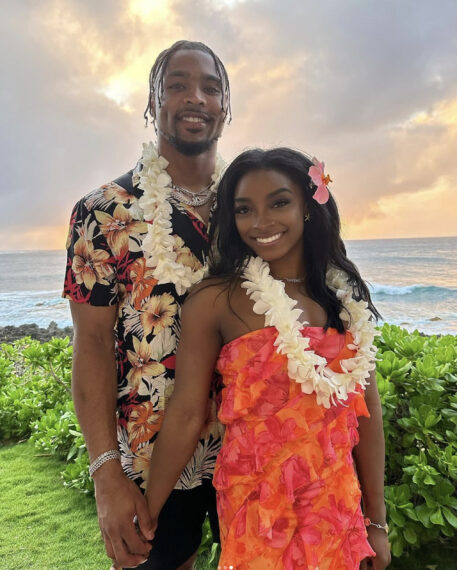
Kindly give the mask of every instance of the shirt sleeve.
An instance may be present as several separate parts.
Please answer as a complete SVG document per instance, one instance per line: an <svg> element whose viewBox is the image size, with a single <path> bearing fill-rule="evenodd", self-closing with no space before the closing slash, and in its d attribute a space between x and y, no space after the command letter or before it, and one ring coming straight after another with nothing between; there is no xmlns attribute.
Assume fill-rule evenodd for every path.
<svg viewBox="0 0 457 570"><path fill-rule="evenodd" d="M108 244L93 210L87 206L87 201L83 199L77 203L72 212L66 246L67 258L64 286L62 297L78 303L85 303L96 306L110 306L118 303L118 286L116 272L116 259Z"/></svg>

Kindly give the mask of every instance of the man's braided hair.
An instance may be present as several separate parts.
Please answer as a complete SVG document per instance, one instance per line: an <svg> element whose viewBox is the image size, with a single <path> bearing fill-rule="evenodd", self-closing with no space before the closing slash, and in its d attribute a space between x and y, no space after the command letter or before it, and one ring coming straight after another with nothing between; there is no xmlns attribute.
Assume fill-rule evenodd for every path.
<svg viewBox="0 0 457 570"><path fill-rule="evenodd" d="M170 58L179 50L194 50L201 51L210 55L214 62L217 74L221 82L222 91L221 96L221 105L226 119L228 116L228 123L230 123L232 118L231 112L230 95L230 86L228 76L225 68L222 62L216 54L207 46L200 42L181 40L176 42L170 47L162 51L158 56L151 69L149 76L149 96L147 105L144 113L144 117L147 125L149 120L155 122L153 111L153 102L156 96L160 107L163 93L163 81L165 72Z"/></svg>

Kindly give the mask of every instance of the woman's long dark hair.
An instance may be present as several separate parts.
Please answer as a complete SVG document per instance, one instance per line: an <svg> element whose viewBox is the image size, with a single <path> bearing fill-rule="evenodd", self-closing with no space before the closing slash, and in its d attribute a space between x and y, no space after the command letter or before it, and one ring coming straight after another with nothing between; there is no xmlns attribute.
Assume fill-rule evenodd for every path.
<svg viewBox="0 0 457 570"><path fill-rule="evenodd" d="M358 300L363 299L368 303L368 307L376 319L381 317L373 304L367 287L360 275L357 268L347 257L345 247L340 235L340 219L336 203L331 194L326 204L319 204L312 197L316 189L308 173L309 168L313 165L312 161L300 152L284 147L268 150L254 149L243 152L230 165L225 172L219 184L218 193L218 203L213 216L210 237L213 245L209 257L209 273L227 280L229 288L229 299L243 271L250 256L256 255L242 240L236 227L234 209L234 199L236 188L241 178L249 172L257 170L273 170L286 175L301 189L311 219L305 223L303 236L306 273L305 284L308 295L325 309L327 316L326 327L333 327L343 333L344 329L340 314L343 309L341 302L326 284L326 273L329 266L333 266L346 272L354 290L354 297Z"/></svg>

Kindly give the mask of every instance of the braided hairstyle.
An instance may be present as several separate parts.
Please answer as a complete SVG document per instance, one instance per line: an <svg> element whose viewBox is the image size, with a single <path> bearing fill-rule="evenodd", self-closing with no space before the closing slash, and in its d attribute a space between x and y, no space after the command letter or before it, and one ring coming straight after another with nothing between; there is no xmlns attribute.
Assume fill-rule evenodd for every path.
<svg viewBox="0 0 457 570"><path fill-rule="evenodd" d="M197 50L209 54L213 60L218 77L220 79L222 88L221 93L221 105L226 119L228 116L228 123L230 123L232 118L231 112L230 95L230 86L227 72L222 62L219 58L208 46L201 42L181 40L176 42L170 47L162 51L158 56L151 69L149 76L149 93L148 102L144 112L144 116L147 126L149 119L155 126L155 119L153 111L153 102L157 96L159 107L161 106L161 98L163 94L163 81L165 72L170 59L178 50Z"/></svg>

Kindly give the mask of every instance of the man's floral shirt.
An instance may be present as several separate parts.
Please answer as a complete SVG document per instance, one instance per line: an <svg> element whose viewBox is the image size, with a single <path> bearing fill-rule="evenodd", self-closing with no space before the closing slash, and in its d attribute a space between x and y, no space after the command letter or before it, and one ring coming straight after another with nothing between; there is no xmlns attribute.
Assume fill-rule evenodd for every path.
<svg viewBox="0 0 457 570"><path fill-rule="evenodd" d="M118 395L117 403L118 421L118 440L124 471L144 489L147 480L150 455L162 421L165 408L173 390L176 346L180 331L180 307L185 297L178 295L173 284L158 285L146 263L142 248L142 240L147 236L147 226L137 201L143 192L133 186L130 173L90 193L77 203L72 213L67 244L67 263L63 296L75 302L99 306L118 306L118 315L115 327ZM200 268L208 252L208 236L206 226L192 209L170 198L173 209L172 222L178 262L196 269ZM203 478L212 478L215 460L221 444L221 427L216 418L216 407L212 400L212 410L196 450L176 485L176 489L189 489L200 485Z"/></svg>

